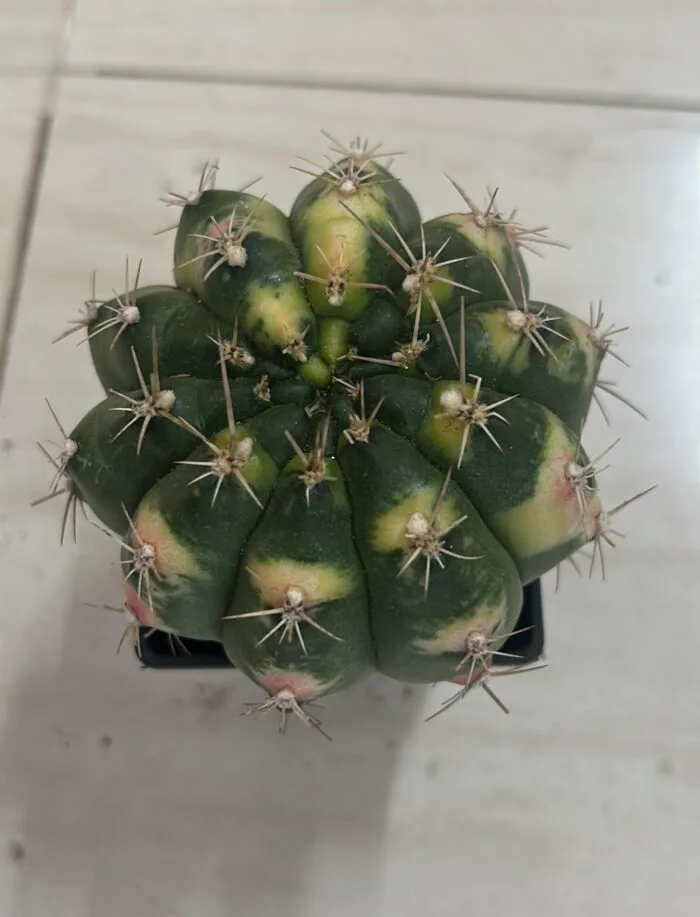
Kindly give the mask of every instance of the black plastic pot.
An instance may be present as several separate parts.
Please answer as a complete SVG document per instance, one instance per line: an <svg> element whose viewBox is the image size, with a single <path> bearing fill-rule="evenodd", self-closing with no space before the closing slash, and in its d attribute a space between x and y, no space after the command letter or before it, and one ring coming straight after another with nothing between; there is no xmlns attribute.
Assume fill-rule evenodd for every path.
<svg viewBox="0 0 700 917"><path fill-rule="evenodd" d="M205 668L234 668L219 643L185 639L178 643L163 632L150 633L148 629L141 627L136 649L137 655L143 666L156 669ZM529 628L511 637L502 648L503 652L512 653L518 656L517 660L501 657L494 657L494 665L530 664L535 662L541 657L544 647L544 629L541 586L538 580L525 587L522 611L515 629Z"/></svg>

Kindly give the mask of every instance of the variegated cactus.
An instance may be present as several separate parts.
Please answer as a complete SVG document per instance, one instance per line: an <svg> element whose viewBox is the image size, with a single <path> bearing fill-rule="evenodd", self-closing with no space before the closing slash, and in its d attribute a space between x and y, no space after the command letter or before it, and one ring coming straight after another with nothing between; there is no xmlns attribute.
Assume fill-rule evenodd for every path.
<svg viewBox="0 0 700 917"><path fill-rule="evenodd" d="M597 391L617 392L598 375L605 357L615 355L616 327L604 328L600 310L584 320L555 305L531 300L523 250L550 242L544 228L528 229L498 211L494 194L482 209L454 182L456 211L423 222L417 203L377 149L357 142L346 148L333 140L336 162L313 173L287 215L261 195L215 188L216 166L206 167L196 192L167 199L182 208L175 239L173 282L149 287L127 278L123 293L103 303L93 297L68 333L84 329L105 398L64 435L51 492L67 494L64 530L70 513L85 505L121 547L127 613L141 625L179 637L220 641L233 664L265 692L256 709L277 709L321 730L307 703L349 687L374 671L406 683L456 682L460 697L478 684L490 690L491 667L520 618L524 587L589 545L594 563L612 530L598 493L595 467L581 445L581 432Z"/></svg>

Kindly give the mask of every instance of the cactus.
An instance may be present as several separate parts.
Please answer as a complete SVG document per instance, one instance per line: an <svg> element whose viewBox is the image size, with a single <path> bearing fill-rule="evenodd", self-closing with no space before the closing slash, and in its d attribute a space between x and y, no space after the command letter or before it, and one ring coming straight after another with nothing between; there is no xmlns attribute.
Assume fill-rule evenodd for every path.
<svg viewBox="0 0 700 917"><path fill-rule="evenodd" d="M498 211L494 193L482 209L453 181L460 210L424 222L417 204L379 148L356 142L346 148L332 139L335 157L327 167L298 169L312 174L287 215L261 195L215 187L218 165L206 167L196 192L166 198L179 208L171 283L143 286L127 272L123 292L106 301L87 300L83 316L61 337L83 330L105 396L68 433L57 420L64 444L58 457L43 449L55 469L49 496L66 495L61 539L80 506L119 545L129 626L163 630L172 637L219 641L233 665L264 691L248 712L277 709L282 730L290 713L327 735L308 706L318 698L350 687L374 671L406 683L454 683L460 688L439 713L479 684L503 707L490 686L497 662L509 673L522 667L501 647L516 630L525 586L590 546L591 571L615 533L599 498L599 462L587 456L580 438L593 401L616 388L598 378L605 356L617 357L615 327L604 329L601 310L584 320L556 305L532 300L523 251L550 241L544 228L528 229Z"/></svg>

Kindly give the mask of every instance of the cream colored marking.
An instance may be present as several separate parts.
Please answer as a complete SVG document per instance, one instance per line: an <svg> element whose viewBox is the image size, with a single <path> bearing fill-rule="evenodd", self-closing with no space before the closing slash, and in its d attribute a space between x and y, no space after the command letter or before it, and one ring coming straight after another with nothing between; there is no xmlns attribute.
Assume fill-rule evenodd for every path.
<svg viewBox="0 0 700 917"><path fill-rule="evenodd" d="M569 343L559 340L557 342L558 360L548 357L547 370L549 375L563 382L576 382L583 383L587 387L592 385L595 372L595 359L597 352L597 348L590 338L590 328L584 323L573 315L568 315L569 328L574 332L574 339ZM574 372L574 362L566 358L567 348L574 353L578 350L586 355L586 370L585 379L581 379L576 368ZM553 327L558 330L558 322L553 322ZM572 336L568 330L567 337Z"/></svg>
<svg viewBox="0 0 700 917"><path fill-rule="evenodd" d="M212 213L204 215L191 227L188 234L182 241L182 251L174 273L176 281L179 285L202 296L204 292L204 277L209 270L209 260L200 256L212 254L216 261L217 256L216 249L204 239L196 236L208 236L214 241L221 238L221 232L226 233L234 210L236 223L246 219L253 210L254 215L246 229L245 235L254 232L259 232L268 238L276 239L290 246L293 244L287 217L277 208L265 200L251 196L244 195L235 202L220 206ZM212 219L222 228L220 233L215 229Z"/></svg>
<svg viewBox="0 0 700 917"><path fill-rule="evenodd" d="M506 253L510 247L504 230L492 226L485 230L479 226L474 216L456 213L441 218L441 222L454 226L457 231L471 242L476 248L490 259L494 260L503 271L507 268Z"/></svg>
<svg viewBox="0 0 700 917"><path fill-rule="evenodd" d="M331 264L339 264L341 257L343 266L354 266L358 277L351 271L348 279L372 279L358 276L364 273L363 259L366 250L367 234L363 226L338 205L330 209L326 198L312 206L312 212L316 209L322 211L318 217L314 214L314 220L305 236L305 271L310 274L322 277L328 277L328 266L316 246L321 249ZM380 212L374 216L383 216Z"/></svg>
<svg viewBox="0 0 700 917"><path fill-rule="evenodd" d="M156 508L144 502L138 510L134 520L135 529L144 543L152 545L155 551L158 572L165 577L173 575L183 575L195 578L200 578L204 575L202 570L195 561L193 553L181 543ZM151 588L155 585L152 581Z"/></svg>
<svg viewBox="0 0 700 917"><path fill-rule="evenodd" d="M429 639L417 639L412 642L415 649L430 655L439 655L450 652L464 652L467 642L467 638L470 633L477 630L489 635L501 621L505 624L503 631L505 635L510 631L513 620L504 621L507 611L507 598L504 590L503 600L496 605L488 606L478 615L464 620L456 620L451 622L438 631L435 636ZM495 651L499 648L499 644L495 642L488 647L491 652Z"/></svg>
<svg viewBox="0 0 700 917"><path fill-rule="evenodd" d="M508 328L506 321L507 308L494 309L491 313L480 313L478 319L488 338L487 346L490 353L498 362L499 367L508 364L509 370L516 374L523 373L529 366L534 347L523 344L523 336L519 333Z"/></svg>
<svg viewBox="0 0 700 917"><path fill-rule="evenodd" d="M249 201L244 196L245 206L240 208L240 215L245 216L251 210L255 209L254 221L250 231L260 233L268 238L276 239L289 245L293 244L288 220L284 213L269 202L253 197ZM230 207L218 209L215 218L220 222L230 216Z"/></svg>
<svg viewBox="0 0 700 917"><path fill-rule="evenodd" d="M448 280L456 281L449 267L437 269L434 273L434 277L443 279L435 279L426 285L425 289L435 300L441 312L445 312L443 308L456 298L460 291L449 283L443 281ZM426 310L422 319L423 324L435 322L439 318L429 297L424 303ZM443 257L448 259L449 255L443 253Z"/></svg>
<svg viewBox="0 0 700 917"><path fill-rule="evenodd" d="M297 671L287 671L274 667L266 667L259 673L258 678L261 685L273 696L286 689L291 690L297 700L301 702L308 701L327 693L338 683L340 676L328 681L321 681L307 672Z"/></svg>
<svg viewBox="0 0 700 917"><path fill-rule="evenodd" d="M357 577L353 570L348 572L322 564L308 564L286 558L264 560L256 559L249 561L247 565L253 585L257 588L266 607L275 608L283 606L287 589L296 588L302 592L307 606L342 598L353 592L358 586Z"/></svg>
<svg viewBox="0 0 700 917"><path fill-rule="evenodd" d="M338 264L341 258L343 265L350 268L347 282L377 282L378 278L368 276L365 262L369 238L366 230L359 221L340 205L337 193L331 192L313 202L304 216L304 269L307 274L323 277L328 277L328 266L317 248L321 250L331 264ZM386 223L386 195L376 186L372 189L360 189L352 200L353 211L362 218L370 222ZM355 302L365 302L369 291L352 287L346 288L344 305L351 310ZM313 300L325 298L325 290L312 284L311 295Z"/></svg>
<svg viewBox="0 0 700 917"><path fill-rule="evenodd" d="M286 283L277 288L251 282L247 297L249 306L245 314L245 330L251 335L255 333L256 327L262 326L271 343L283 347L287 346L291 339L303 332L302 325L311 321L311 313L304 299L301 289L297 283Z"/></svg>
<svg viewBox="0 0 700 917"><path fill-rule="evenodd" d="M498 443L497 426L503 423L503 419L495 409L501 403L514 400L516 396L509 396L502 401L491 404L478 401L478 386L467 383L445 382L434 385L429 414L425 422L423 437L440 446L447 457L461 465L469 457L474 436L488 435L475 416L469 422L469 436L463 453L465 431L468 427L464 417L456 411L458 406L465 405L475 401L482 410L484 426L489 426L490 419L494 421L492 428L495 432L491 434ZM450 415L450 407L455 410L455 414Z"/></svg>
<svg viewBox="0 0 700 917"><path fill-rule="evenodd" d="M358 223L340 203L341 197L335 191L331 191L312 203L304 215L303 220L311 226L322 226L331 225L340 220L344 226L346 219ZM380 186L375 185L370 188L360 188L352 199L352 210L358 215L367 221L377 220L382 223L386 222L387 217L386 206L387 199L386 194ZM360 225L361 237L365 237L365 232ZM321 244L319 239L312 240Z"/></svg>
<svg viewBox="0 0 700 917"><path fill-rule="evenodd" d="M371 543L374 550L379 553L390 553L396 550L413 550L414 546L407 536L407 526L414 513L419 513L427 519L431 519L440 491L440 485L430 485L412 493L404 500L387 511L375 521L371 537ZM460 518L463 514L449 497L445 497L439 509L434 525L438 531L442 531Z"/></svg>
<svg viewBox="0 0 700 917"><path fill-rule="evenodd" d="M510 548L521 558L532 557L555 548L577 538L586 539L579 501L565 473L570 463L575 461L577 453L576 445L562 424L550 415L546 449L533 496L518 506L493 517L492 523L496 532L507 533ZM588 503L593 510L598 504L597 494L589 494Z"/></svg>

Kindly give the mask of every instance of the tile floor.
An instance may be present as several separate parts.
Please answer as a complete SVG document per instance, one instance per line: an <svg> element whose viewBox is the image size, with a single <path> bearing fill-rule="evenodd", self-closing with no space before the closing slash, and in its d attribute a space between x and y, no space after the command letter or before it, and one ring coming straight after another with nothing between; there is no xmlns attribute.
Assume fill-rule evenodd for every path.
<svg viewBox="0 0 700 917"><path fill-rule="evenodd" d="M0 282L6 359L0 396L0 573L3 589L0 675L0 917L143 917L251 915L453 917L496 910L532 917L691 917L700 897L696 850L700 849L700 603L697 598L700 418L694 395L700 385L700 76L695 49L699 13L691 2L550 2L496 3L436 3L429 17L416 2L311 3L136 0L26 3L6 0L0 13L0 193L5 209L0 231ZM332 745L299 727L280 740L271 722L237 716L255 692L230 673L144 673L128 653L114 655L122 620L82 604L119 602L119 578L110 541L83 525L77 546L58 547L59 507L28 508L49 482L35 442L53 436L45 395L69 426L100 396L82 347L50 344L89 293L91 270L97 268L98 295L121 283L125 256L143 257L146 282L168 278L171 237L153 235L170 217L157 198L169 185L188 188L200 160L220 152L223 184L237 185L261 174L272 200L287 208L304 179L287 168L295 156L322 153L321 127L347 138L359 133L411 151L395 163L428 217L455 205L444 170L476 191L499 183L505 206L520 206L523 219L547 223L571 248L531 262L534 291L585 316L589 301L603 298L610 320L631 327L621 342L630 367L614 364L609 373L648 414L649 422L608 400L612 430L596 414L586 433L592 453L622 436L603 484L609 506L654 483L659 489L619 517L626 537L609 557L608 580L581 578L566 568L559 593L546 578L547 670L502 682L512 715L504 717L482 692L448 716L422 723L446 693L438 688L408 693L377 678L325 704ZM57 99L44 147L39 127L46 100ZM215 24L208 42L200 40L205 20Z"/></svg>

